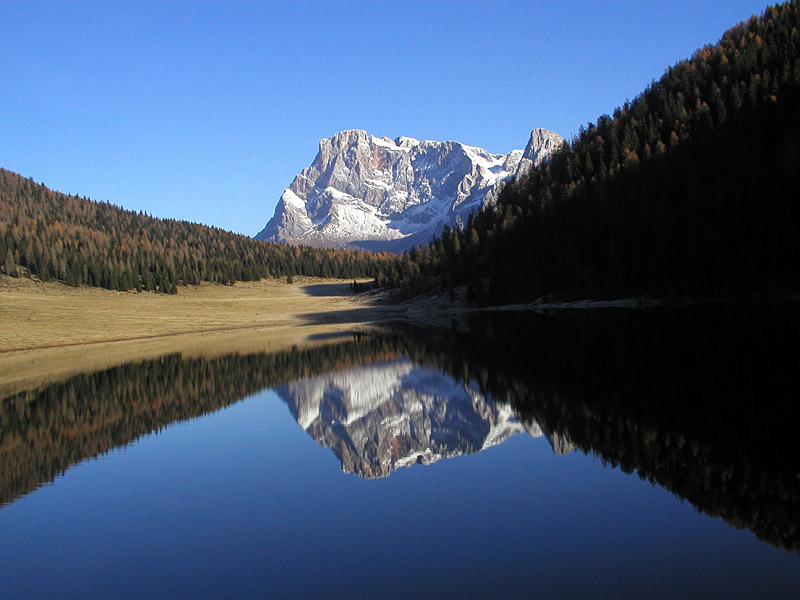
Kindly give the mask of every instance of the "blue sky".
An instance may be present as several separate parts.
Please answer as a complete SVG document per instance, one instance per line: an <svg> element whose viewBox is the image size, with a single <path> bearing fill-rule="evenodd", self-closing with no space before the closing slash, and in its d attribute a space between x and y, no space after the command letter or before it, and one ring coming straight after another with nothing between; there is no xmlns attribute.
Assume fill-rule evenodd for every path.
<svg viewBox="0 0 800 600"><path fill-rule="evenodd" d="M0 165L61 191L79 194L159 216L191 220L254 236L272 215L281 192L316 155L319 139L349 128L361 128L379 136L456 140L498 153L524 147L532 127L545 127L566 137L638 93L668 67L705 44L716 42L725 30L767 6L750 0L693 1L404 2L19 2L4 0L0 39L0 132Z"/></svg>

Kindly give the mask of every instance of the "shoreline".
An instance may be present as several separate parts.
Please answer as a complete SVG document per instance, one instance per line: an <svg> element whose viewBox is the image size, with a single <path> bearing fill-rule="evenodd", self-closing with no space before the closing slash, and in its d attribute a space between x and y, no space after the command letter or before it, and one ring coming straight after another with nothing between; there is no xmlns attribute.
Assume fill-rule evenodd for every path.
<svg viewBox="0 0 800 600"><path fill-rule="evenodd" d="M181 289L177 296L131 292L123 293L88 287L73 288L59 283L45 283L2 276L0 280L0 384L0 398L89 371L93 372L126 363L177 353L187 356L213 357L235 353L273 352L322 344L372 327L374 323L396 318L396 307L374 305L362 295L354 295L349 289L350 280L295 278L293 285L277 279L238 283L234 286L206 283Z"/></svg>
<svg viewBox="0 0 800 600"><path fill-rule="evenodd" d="M0 398L81 373L176 353L189 357L214 357L235 353L276 352L294 347L303 348L345 338L357 332L382 329L393 321L447 328L470 315L495 312L529 311L546 314L556 311L605 309L642 310L727 302L721 299L693 300L640 297L605 300L583 299L559 302L539 300L534 302L475 308L466 304L464 290L460 290L453 299L444 294L415 298L400 302L392 291L380 290L352 293L349 280L297 277L292 285L280 279L240 282L233 286L208 283L182 288L177 296L151 293L122 292L0 276ZM798 302L800 295L794 294L779 298L756 298L750 302Z"/></svg>

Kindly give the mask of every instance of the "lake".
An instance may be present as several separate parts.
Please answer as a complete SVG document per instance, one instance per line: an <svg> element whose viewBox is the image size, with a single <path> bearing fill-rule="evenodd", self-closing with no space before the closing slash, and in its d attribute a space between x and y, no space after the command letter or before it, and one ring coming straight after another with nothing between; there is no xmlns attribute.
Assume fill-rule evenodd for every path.
<svg viewBox="0 0 800 600"><path fill-rule="evenodd" d="M398 325L382 335L354 334L351 339L273 354L236 354L214 359L167 356L79 376L3 399L0 405L0 595L4 598L386 597L707 598L796 597L800 584L800 458L796 446L800 409L800 312L792 305L484 314L443 327Z"/></svg>

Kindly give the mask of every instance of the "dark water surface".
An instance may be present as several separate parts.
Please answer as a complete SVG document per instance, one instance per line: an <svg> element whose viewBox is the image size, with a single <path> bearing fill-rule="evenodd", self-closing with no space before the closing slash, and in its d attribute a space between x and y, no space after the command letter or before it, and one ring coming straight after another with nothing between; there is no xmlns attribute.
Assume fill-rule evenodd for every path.
<svg viewBox="0 0 800 600"><path fill-rule="evenodd" d="M442 331L405 327L383 337L362 337L309 350L203 359L171 356L94 373L1 400L0 409L0 598L234 597L531 597L795 598L800 590L800 419L800 321L796 307L761 307L483 316Z"/></svg>

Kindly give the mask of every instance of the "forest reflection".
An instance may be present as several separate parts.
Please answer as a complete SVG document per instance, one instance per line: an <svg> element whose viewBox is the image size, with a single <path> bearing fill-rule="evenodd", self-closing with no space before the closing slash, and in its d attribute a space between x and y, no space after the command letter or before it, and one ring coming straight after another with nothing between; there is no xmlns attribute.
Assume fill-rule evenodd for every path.
<svg viewBox="0 0 800 600"><path fill-rule="evenodd" d="M0 503L7 504L48 482L74 464L132 442L167 425L213 412L265 388L278 388L299 423L313 435L311 423L288 398L288 390L323 374L350 372L365 365L412 364L434 370L486 399L479 412L496 422L499 409L491 405L510 406L523 431L538 428L563 449L577 448L621 469L658 484L692 503L698 510L754 532L762 540L791 551L800 551L800 461L795 445L800 412L799 352L800 312L792 305L749 307L704 307L642 311L573 311L548 315L505 313L477 316L445 328L397 326L390 335L354 336L352 340L313 348L270 354L232 355L214 359L185 359L177 355L122 366L7 397L0 404ZM350 457L351 470L367 477L389 474L372 457ZM329 446L338 443L333 427L318 430ZM464 433L458 443L476 444Z"/></svg>

